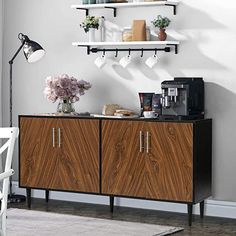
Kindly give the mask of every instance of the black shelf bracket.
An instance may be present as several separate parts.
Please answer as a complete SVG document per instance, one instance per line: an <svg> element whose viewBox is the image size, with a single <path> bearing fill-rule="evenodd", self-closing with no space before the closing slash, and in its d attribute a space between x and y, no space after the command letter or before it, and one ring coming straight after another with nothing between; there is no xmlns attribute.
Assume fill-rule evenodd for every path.
<svg viewBox="0 0 236 236"><path fill-rule="evenodd" d="M105 6L104 8L111 9L113 10L113 16L116 17L117 15L117 9L114 7ZM86 12L86 16L90 15L89 14L89 9L88 8L84 8L80 7L81 8L78 7L75 9L80 10L84 10Z"/></svg>
<svg viewBox="0 0 236 236"><path fill-rule="evenodd" d="M87 46L87 55L89 55L91 51L91 50L90 46Z"/></svg>
<svg viewBox="0 0 236 236"><path fill-rule="evenodd" d="M167 46L173 46L175 50L175 54L178 54L178 45L176 44L167 44Z"/></svg>
<svg viewBox="0 0 236 236"><path fill-rule="evenodd" d="M86 12L86 16L90 15L89 14L89 9L85 8L75 8L78 10L84 10Z"/></svg>
<svg viewBox="0 0 236 236"><path fill-rule="evenodd" d="M173 14L176 15L177 13L177 6L174 4L166 3L165 6L169 6L173 7Z"/></svg>
<svg viewBox="0 0 236 236"><path fill-rule="evenodd" d="M113 9L113 16L116 17L117 15L117 9L114 7L105 6L104 8L111 9Z"/></svg>
<svg viewBox="0 0 236 236"><path fill-rule="evenodd" d="M87 55L89 55L91 51L91 47L88 45L77 45L77 47L86 47L87 49Z"/></svg>

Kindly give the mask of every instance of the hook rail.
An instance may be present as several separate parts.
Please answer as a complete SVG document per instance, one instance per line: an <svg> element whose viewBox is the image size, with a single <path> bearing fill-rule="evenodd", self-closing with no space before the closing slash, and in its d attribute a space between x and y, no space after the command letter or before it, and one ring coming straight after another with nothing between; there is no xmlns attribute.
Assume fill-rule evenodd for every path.
<svg viewBox="0 0 236 236"><path fill-rule="evenodd" d="M142 56L144 51L152 51L156 52L159 51L170 52L171 50L171 48L170 47L166 47L164 48L148 48L144 49L138 48L124 48L126 49L122 48L118 49L114 48L104 48L106 49L98 48L90 48L88 49L89 53L87 54L90 54L90 52L94 53L103 52L104 54L104 50L106 52L113 52L117 53L114 55L117 56L118 54L118 52L128 52L130 56L131 51L132 52L142 52Z"/></svg>

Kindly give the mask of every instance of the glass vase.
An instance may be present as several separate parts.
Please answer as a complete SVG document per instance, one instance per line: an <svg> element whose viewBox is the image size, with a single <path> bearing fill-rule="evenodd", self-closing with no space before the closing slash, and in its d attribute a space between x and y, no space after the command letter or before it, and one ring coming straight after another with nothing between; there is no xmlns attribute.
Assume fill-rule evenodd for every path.
<svg viewBox="0 0 236 236"><path fill-rule="evenodd" d="M73 103L71 102L69 98L65 97L66 98L61 99L57 107L57 112L60 113L71 113L75 111L74 106L73 108Z"/></svg>

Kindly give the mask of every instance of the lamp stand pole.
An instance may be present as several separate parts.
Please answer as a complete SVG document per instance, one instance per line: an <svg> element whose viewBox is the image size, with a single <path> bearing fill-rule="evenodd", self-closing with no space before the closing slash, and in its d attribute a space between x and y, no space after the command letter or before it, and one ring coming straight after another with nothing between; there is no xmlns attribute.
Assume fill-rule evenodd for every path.
<svg viewBox="0 0 236 236"><path fill-rule="evenodd" d="M11 128L13 124L12 105L12 86L13 68L13 64L14 60L17 56L23 47L25 42L26 41L22 40L22 44L21 45L12 58L9 62L10 68L10 126ZM8 200L10 203L15 203L22 202L26 200L26 197L23 195L17 195L13 194L12 189L12 175L10 178L10 189L9 193Z"/></svg>
<svg viewBox="0 0 236 236"><path fill-rule="evenodd" d="M15 54L14 54L13 58L9 61L10 69L10 126L11 128L13 123L12 120L12 69L14 60L17 56L23 47L24 46L24 42L22 42L21 46L19 48Z"/></svg>

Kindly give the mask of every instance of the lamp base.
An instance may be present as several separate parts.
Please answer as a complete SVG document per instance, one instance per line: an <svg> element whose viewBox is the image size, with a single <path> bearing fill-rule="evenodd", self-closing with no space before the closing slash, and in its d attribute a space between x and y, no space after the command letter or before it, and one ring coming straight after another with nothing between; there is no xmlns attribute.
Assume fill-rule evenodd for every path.
<svg viewBox="0 0 236 236"><path fill-rule="evenodd" d="M9 193L8 198L8 203L18 203L25 202L26 201L26 197L24 195L12 194L10 195Z"/></svg>

